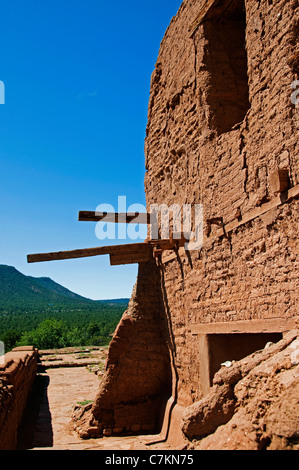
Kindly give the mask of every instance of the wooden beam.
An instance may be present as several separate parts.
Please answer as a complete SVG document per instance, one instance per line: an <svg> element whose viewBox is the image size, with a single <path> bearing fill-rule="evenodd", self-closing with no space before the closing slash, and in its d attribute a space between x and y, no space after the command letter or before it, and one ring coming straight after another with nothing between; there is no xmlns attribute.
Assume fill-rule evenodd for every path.
<svg viewBox="0 0 299 470"><path fill-rule="evenodd" d="M173 235L171 238L167 239L149 239L144 242L150 245L151 245L157 249L163 250L163 251L167 250L171 250L184 246L187 241L188 243L188 240L183 236L185 235L181 233L177 233L174 239Z"/></svg>
<svg viewBox="0 0 299 470"><path fill-rule="evenodd" d="M144 253L146 249L147 249L150 254L151 249L148 245L145 249L145 243L136 243L133 244L116 245L74 250L70 251L64 251L48 253L36 254L32 254L27 256L28 263L32 263L39 262L59 260L73 259L96 256L100 255L115 254L125 254L136 253L140 252Z"/></svg>
<svg viewBox="0 0 299 470"><path fill-rule="evenodd" d="M199 334L198 338L199 356L198 358L200 366L199 371L199 376L201 388L204 397L209 393L210 389L210 351L208 338L206 334Z"/></svg>
<svg viewBox="0 0 299 470"><path fill-rule="evenodd" d="M115 223L131 223L146 224L150 224L150 214L144 213L114 213L100 212L84 211L80 211L78 219L80 221L92 221L99 222L99 221ZM137 218L136 222L133 221Z"/></svg>
<svg viewBox="0 0 299 470"><path fill-rule="evenodd" d="M271 188L274 193L277 194L281 193L287 190L289 186L289 181L288 170L286 169L279 169L273 172L272 172L269 179Z"/></svg>
<svg viewBox="0 0 299 470"><path fill-rule="evenodd" d="M275 318L271 319L266 319L262 320L258 319L240 321L218 322L206 324L191 325L191 332L193 335L214 334L234 334L257 333L282 333L291 330L296 327L296 323L295 318Z"/></svg>
<svg viewBox="0 0 299 470"><path fill-rule="evenodd" d="M111 266L122 265L133 264L137 263L148 262L149 261L151 256L151 252L147 250L143 251L145 252L134 253L122 254L110 254L110 264Z"/></svg>

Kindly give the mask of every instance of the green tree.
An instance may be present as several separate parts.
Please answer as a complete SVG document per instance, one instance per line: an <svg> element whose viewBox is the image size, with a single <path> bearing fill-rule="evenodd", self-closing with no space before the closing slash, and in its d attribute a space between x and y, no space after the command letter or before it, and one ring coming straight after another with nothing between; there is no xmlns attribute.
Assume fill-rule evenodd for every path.
<svg viewBox="0 0 299 470"><path fill-rule="evenodd" d="M45 349L62 348L68 345L66 340L68 331L65 321L59 320L52 318L50 319L46 319L39 324L37 328L29 332L25 332L18 343L19 346L24 345L32 345L39 349Z"/></svg>
<svg viewBox="0 0 299 470"><path fill-rule="evenodd" d="M15 347L17 343L20 339L21 335L21 333L13 329L4 333L1 338L4 343L5 347L5 351L7 352L11 350Z"/></svg>
<svg viewBox="0 0 299 470"><path fill-rule="evenodd" d="M85 345L85 339L86 333L80 328L75 326L67 330L65 338L66 345L69 346L81 346Z"/></svg>

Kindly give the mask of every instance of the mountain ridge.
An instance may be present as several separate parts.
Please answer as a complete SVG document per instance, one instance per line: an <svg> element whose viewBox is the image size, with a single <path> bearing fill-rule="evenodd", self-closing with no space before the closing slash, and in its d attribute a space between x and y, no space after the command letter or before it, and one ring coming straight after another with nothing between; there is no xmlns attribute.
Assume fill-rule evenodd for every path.
<svg viewBox="0 0 299 470"><path fill-rule="evenodd" d="M30 308L34 308L38 309L47 306L65 307L76 306L77 308L81 306L92 306L96 307L103 304L127 304L130 299L115 299L95 300L84 297L71 291L65 287L59 284L48 277L34 277L23 274L13 266L0 264L0 309L6 308L9 309L16 307L21 309Z"/></svg>

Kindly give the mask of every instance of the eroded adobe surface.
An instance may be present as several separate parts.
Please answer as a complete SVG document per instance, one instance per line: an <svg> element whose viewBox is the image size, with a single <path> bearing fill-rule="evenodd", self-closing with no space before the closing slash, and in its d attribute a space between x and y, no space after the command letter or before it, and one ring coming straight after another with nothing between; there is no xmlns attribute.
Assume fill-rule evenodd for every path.
<svg viewBox="0 0 299 470"><path fill-rule="evenodd" d="M205 5L212 2L185 0L163 37L155 69L152 75L145 146L146 171L145 186L148 208L153 204L203 204L205 239L202 249L166 258L159 268L153 263L140 265L136 289L110 347L105 379L92 410L77 410L77 424L83 436L129 430L149 429L158 424L164 398L171 394L179 406L188 407L205 397L201 378L205 366L199 353L199 339L193 327L243 321L289 321L298 317L298 258L298 186L299 180L298 143L298 107L291 102L291 83L298 78L298 57L299 9L297 0L219 2L230 7L211 10L204 21L198 24L194 22ZM279 169L287 169L288 185L293 191L281 205L271 183L271 174ZM218 226L208 224L208 219L221 218L225 226L240 220L229 232L218 236ZM256 210L252 219L246 216Z"/></svg>
<svg viewBox="0 0 299 470"><path fill-rule="evenodd" d="M272 344L233 364L229 368L223 367L215 375L212 388L207 396L203 399L186 408L183 415L182 424L183 431L193 443L189 444L189 448L205 450L236 450L240 449L255 450L280 450L284 449L299 450L299 339L298 330L289 332L281 342Z"/></svg>
<svg viewBox="0 0 299 470"><path fill-rule="evenodd" d="M101 382L99 392L93 407L77 407L74 413L74 419L75 427L81 437L85 438L130 432L146 432L153 431L157 428L165 401L171 393L171 379L168 348L167 329L162 313L159 275L154 263L141 265L137 281L127 310L124 314L111 342L106 367L106 372Z"/></svg>
<svg viewBox="0 0 299 470"><path fill-rule="evenodd" d="M288 169L291 187L298 184L299 169L298 154L298 108L291 103L291 83L297 76L289 64L298 46L298 2L274 1L260 1L235 2L240 10L244 4L247 10L232 24L223 14L223 22L212 18L198 27L191 38L188 29L204 2L185 1L165 34L152 78L146 144L146 171L145 184L148 204L202 203L204 207L204 225L210 217L222 217L225 225L236 219L236 211L242 216L274 198L269 179L273 170L284 167ZM175 258L164 266L163 277L167 307L170 313L176 344L176 364L179 371L178 390L178 403L185 405L200 397L198 382L199 370L197 340L190 332L193 324L282 317L295 317L298 313L298 200L294 199L289 203L274 209L232 231L229 237L221 237L203 246L201 252L190 252L190 260L183 256L179 263ZM218 227L212 226L211 237ZM247 85L243 80L247 74Z"/></svg>

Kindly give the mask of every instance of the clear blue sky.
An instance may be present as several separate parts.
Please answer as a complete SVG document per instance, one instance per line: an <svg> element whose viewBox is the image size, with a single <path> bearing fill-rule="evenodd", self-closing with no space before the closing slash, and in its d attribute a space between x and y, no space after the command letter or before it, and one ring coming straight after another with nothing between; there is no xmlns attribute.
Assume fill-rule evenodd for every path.
<svg viewBox="0 0 299 470"><path fill-rule="evenodd" d="M99 0L2 0L0 20L0 80L5 83L5 105L0 105L0 221L0 263L14 266L24 274L35 276L47 276L77 293L95 299L130 297L137 273L137 265L110 267L108 256L27 265L26 254L82 248L118 243L98 240L95 234L95 223L77 222L78 210L95 210L100 203L111 203L116 209L118 196L126 195L128 205L135 203L145 204L144 187L144 143L149 95L150 79L165 30L181 4L181 0L117 0L110 2Z"/></svg>

